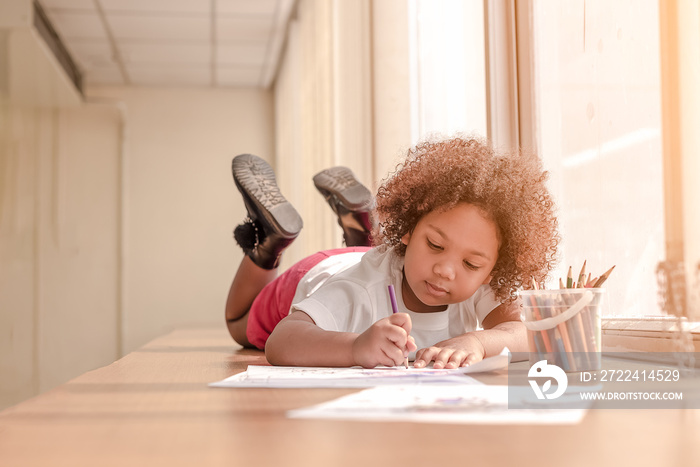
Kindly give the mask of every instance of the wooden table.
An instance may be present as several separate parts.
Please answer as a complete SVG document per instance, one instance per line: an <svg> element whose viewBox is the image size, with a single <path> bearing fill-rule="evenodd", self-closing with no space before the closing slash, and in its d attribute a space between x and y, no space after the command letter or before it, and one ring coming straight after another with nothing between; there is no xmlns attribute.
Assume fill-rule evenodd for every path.
<svg viewBox="0 0 700 467"><path fill-rule="evenodd" d="M0 466L209 466L411 466L540 466L553 464L571 466L700 466L700 410L591 410L580 424L573 426L498 426L299 420L285 418L285 411L315 404L356 391L347 389L235 389L209 388L207 384L244 370L248 364L265 364L262 352L239 349L222 329L179 330L156 340L112 364L87 373L48 392L0 412ZM487 375L486 382L505 384L506 374Z"/></svg>

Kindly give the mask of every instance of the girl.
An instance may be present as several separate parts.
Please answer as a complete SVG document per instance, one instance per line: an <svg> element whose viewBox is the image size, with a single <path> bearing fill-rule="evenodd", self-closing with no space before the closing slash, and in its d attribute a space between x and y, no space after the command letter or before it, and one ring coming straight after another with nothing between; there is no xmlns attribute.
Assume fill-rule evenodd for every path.
<svg viewBox="0 0 700 467"><path fill-rule="evenodd" d="M301 261L277 278L278 257L302 229L301 217L279 192L272 169L260 159L247 154L233 160L234 178L248 208L249 220L233 234L246 253L230 289L225 315L231 335L240 344L264 349L271 364L311 366L400 365L408 355L414 358L414 367L423 367L432 361L435 368L457 368L500 353L505 346L515 352L527 351L526 336L515 294L532 279L542 282L554 265L558 236L553 204L545 184L547 177L536 156L519 153L498 153L479 139L455 139L423 143L410 150L407 159L379 189L373 214L379 220L371 235L375 248L356 247L353 239L369 239L355 233L369 232L372 197L347 168L332 168L317 175L313 180L338 215L348 248L322 252ZM400 313L393 314L386 286L395 286Z"/></svg>

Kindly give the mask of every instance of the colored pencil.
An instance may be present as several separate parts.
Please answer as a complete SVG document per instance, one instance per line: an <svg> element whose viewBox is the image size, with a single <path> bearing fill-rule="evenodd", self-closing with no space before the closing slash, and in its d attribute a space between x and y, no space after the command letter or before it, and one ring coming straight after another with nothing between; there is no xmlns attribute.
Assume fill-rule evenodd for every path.
<svg viewBox="0 0 700 467"><path fill-rule="evenodd" d="M582 288L585 286L586 272L586 260L584 260L584 262L578 277L577 286L577 288Z"/></svg>
<svg viewBox="0 0 700 467"><path fill-rule="evenodd" d="M392 308L392 314L394 314L398 313L398 306L396 298L394 286L391 283L388 287L389 294ZM408 357L405 357L405 359L404 364L406 369L408 369Z"/></svg>
<svg viewBox="0 0 700 467"><path fill-rule="evenodd" d="M546 330L540 331L540 333L544 347L546 352L552 352L552 345L550 341L549 336ZM540 313L535 297L531 295L530 302L532 309L533 314L536 320L538 321L542 320L542 316ZM531 278L532 284L535 290L539 290L539 287L533 276Z"/></svg>
<svg viewBox="0 0 700 467"><path fill-rule="evenodd" d="M594 288L601 287L603 284L608 278L615 267L616 266L613 266L607 271L602 275L598 279L593 286Z"/></svg>
<svg viewBox="0 0 700 467"><path fill-rule="evenodd" d="M573 357L576 368L587 367L589 366L588 355L589 349L587 343L589 332L584 322L588 318L583 316L586 307L565 323L570 327L568 329L570 338L573 336L574 353ZM563 294L563 297L568 307L574 305L577 299L572 296L567 296L567 294Z"/></svg>

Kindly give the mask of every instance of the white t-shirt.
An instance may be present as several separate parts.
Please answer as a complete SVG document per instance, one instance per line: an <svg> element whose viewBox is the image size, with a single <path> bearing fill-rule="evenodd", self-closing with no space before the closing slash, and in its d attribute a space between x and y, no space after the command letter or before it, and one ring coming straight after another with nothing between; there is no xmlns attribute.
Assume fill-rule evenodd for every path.
<svg viewBox="0 0 700 467"><path fill-rule="evenodd" d="M408 310L403 302L401 291L404 258L396 255L392 247L381 246L364 253L349 253L332 256L313 267L303 278L297 287L291 311L303 311L313 319L316 325L325 330L344 332L364 332L376 321L393 314L388 291L389 283L395 286L399 312L409 313L412 321L412 335L419 350L436 343L477 329L489 313L501 303L496 300L490 285L482 285L471 298L459 303L448 305L447 309L440 312L418 313Z"/></svg>

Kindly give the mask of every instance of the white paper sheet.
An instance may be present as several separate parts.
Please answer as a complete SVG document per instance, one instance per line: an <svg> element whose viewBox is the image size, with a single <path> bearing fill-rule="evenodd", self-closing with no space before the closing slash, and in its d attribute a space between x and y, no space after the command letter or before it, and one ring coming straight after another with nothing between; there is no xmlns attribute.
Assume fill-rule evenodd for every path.
<svg viewBox="0 0 700 467"><path fill-rule="evenodd" d="M246 371L217 382L211 383L211 387L258 387L281 388L329 388L333 387L354 388L365 388L383 385L437 383L458 384L482 384L467 375L471 374L506 369L509 361L509 352L507 348L499 355L488 358L467 367L452 369L385 367L366 369L358 367L344 368L260 366L250 365Z"/></svg>
<svg viewBox="0 0 700 467"><path fill-rule="evenodd" d="M586 409L508 409L508 387L492 385L464 385L422 384L420 385L384 386L368 389L324 403L306 408L289 411L287 415L291 418L335 419L348 420L472 424L575 424L581 421L585 415Z"/></svg>

